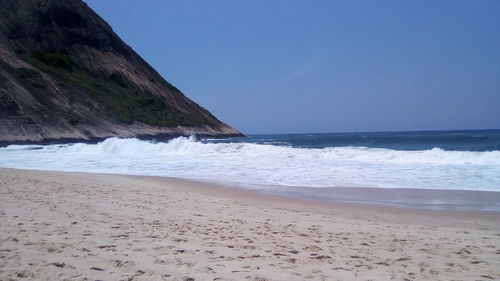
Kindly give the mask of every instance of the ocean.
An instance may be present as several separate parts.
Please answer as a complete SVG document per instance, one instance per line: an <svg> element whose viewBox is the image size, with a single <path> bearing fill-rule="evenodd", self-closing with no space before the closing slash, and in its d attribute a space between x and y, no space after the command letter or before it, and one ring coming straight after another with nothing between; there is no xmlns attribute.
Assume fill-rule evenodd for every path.
<svg viewBox="0 0 500 281"><path fill-rule="evenodd" d="M500 130L392 132L254 135L243 138L219 139L198 139L194 137L180 137L165 142L147 141L131 138L126 139L110 138L96 144L79 143L43 145L11 145L0 148L0 167L32 169L178 177L188 179L221 183L269 192L295 194L299 197L310 197L333 192L332 188L423 189L440 190L485 191L500 192Z"/></svg>

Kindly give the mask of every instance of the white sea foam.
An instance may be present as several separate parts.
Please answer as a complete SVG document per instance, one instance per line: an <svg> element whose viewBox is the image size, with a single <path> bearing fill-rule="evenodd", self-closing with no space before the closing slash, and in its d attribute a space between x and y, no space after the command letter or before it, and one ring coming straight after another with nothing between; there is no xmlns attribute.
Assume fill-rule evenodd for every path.
<svg viewBox="0 0 500 281"><path fill-rule="evenodd" d="M268 144L240 143L203 143L191 138L180 137L165 143L156 143L132 139L111 138L97 144L45 145L12 145L0 149L0 166L5 167L54 170L169 176L197 179L268 185L319 187L347 186L445 189L488 190L500 191L500 151L479 152L463 151L446 151L436 148L430 150L408 151L361 147L298 148Z"/></svg>

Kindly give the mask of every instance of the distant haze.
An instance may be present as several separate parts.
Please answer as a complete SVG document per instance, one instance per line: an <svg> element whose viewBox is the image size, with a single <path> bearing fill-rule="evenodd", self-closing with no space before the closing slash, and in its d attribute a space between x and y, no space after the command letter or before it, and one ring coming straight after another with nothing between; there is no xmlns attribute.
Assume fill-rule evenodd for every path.
<svg viewBox="0 0 500 281"><path fill-rule="evenodd" d="M120 36L170 82L219 118L245 133L342 132L365 131L466 129L500 128L500 1L252 1L233 1L152 0L146 1L88 0L84 1L106 20Z"/></svg>

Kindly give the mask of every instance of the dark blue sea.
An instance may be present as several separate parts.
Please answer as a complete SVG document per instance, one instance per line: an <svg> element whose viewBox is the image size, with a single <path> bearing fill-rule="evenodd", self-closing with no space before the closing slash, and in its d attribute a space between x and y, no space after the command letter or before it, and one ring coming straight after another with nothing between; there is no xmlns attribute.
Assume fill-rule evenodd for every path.
<svg viewBox="0 0 500 281"><path fill-rule="evenodd" d="M218 140L210 140L213 142L236 142L279 145L300 148L354 147L381 148L399 150L426 150L437 148L449 151L491 151L500 150L500 130L461 130L459 131L420 131L398 132L373 132L351 133L285 134L250 135L245 138Z"/></svg>

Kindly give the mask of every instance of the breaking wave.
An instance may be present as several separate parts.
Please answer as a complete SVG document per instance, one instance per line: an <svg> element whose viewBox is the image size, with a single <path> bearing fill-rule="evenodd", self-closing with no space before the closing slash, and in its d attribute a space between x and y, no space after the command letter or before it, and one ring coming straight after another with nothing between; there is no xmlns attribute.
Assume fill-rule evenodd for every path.
<svg viewBox="0 0 500 281"><path fill-rule="evenodd" d="M500 191L500 151L448 151L437 148L426 150L407 151L382 148L352 147L300 148L288 146L239 142L215 143L198 141L194 138L179 137L166 142L153 142L134 139L110 138L96 144L38 145L11 145L0 149L0 166L6 167L53 170L115 173L124 174L170 176L194 179L265 185L320 187L350 186L363 187L383 187L444 189L487 190Z"/></svg>

